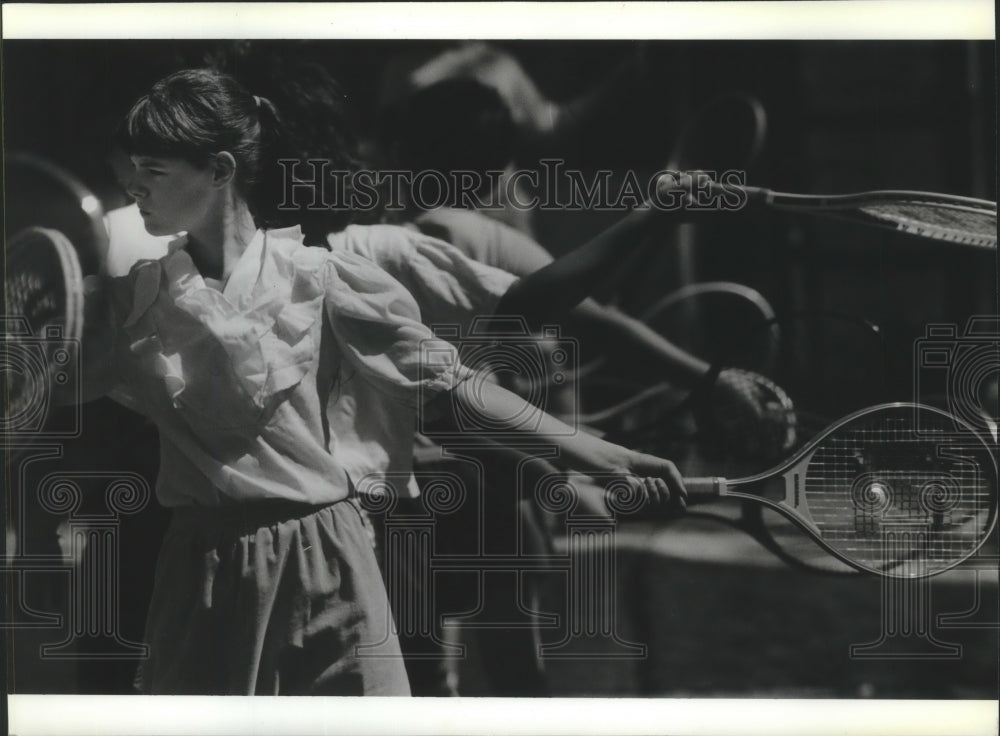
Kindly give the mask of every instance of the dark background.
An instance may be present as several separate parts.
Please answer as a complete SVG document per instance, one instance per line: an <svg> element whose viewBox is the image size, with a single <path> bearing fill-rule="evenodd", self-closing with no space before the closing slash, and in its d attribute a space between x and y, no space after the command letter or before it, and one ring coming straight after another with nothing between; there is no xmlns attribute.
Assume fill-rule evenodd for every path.
<svg viewBox="0 0 1000 736"><path fill-rule="evenodd" d="M685 121L719 92L740 91L757 97L768 113L765 146L748 171L748 183L788 192L833 193L889 188L923 190L996 200L996 105L995 46L992 42L849 42L497 42L517 57L546 94L556 100L571 100L608 76L619 63L639 53L643 62L626 103L601 109L579 139L563 152L569 164L584 169L635 170L642 179L663 166ZM950 246L905 235L832 220L767 212L699 224L691 264L680 266L675 231L648 247L625 289L604 295L636 315L687 280L731 280L758 289L784 320L779 358L769 371L805 410L830 418L876 402L914 398L914 345L931 323L952 323L960 335L970 315L997 313L996 252ZM209 55L232 43L145 41L6 41L3 47L3 149L34 152L66 168L96 192L109 209L123 202L104 160L115 118L158 78L175 69L201 65ZM449 43L385 41L254 42L321 61L342 81L363 138L376 129L384 69L403 58L426 58ZM85 407L83 438L67 445L65 467L135 469L150 475L155 465L155 433L125 411L103 401ZM139 640L163 514L152 507L122 526L122 630L129 641ZM25 634L14 686L17 691L127 692L134 661L31 664L32 634ZM617 217L603 212L539 212L536 218L539 241L557 255L578 244ZM40 610L65 605L55 584L29 592ZM673 338L711 353L719 347L689 326ZM41 520L36 550L53 553L57 540ZM993 697L995 665L983 682L970 686L977 697ZM678 688L667 681L651 689L668 693ZM954 694L943 685L933 694Z"/></svg>
<svg viewBox="0 0 1000 736"><path fill-rule="evenodd" d="M642 181L665 164L679 130L700 107L722 92L743 92L757 97L768 114L764 149L747 170L748 183L789 192L832 193L884 189L913 189L995 199L995 45L985 42L843 42L519 42L498 44L516 56L544 93L556 100L570 100L607 78L620 63L638 54L643 60L626 99L600 110L578 139L559 152L568 163L590 173L598 168L635 171ZM670 233L664 233L662 247L649 249L617 299L629 311L637 314L685 280L732 280L757 288L791 324L785 365L795 364L796 395L819 411L842 407L857 390L892 386L885 398L909 398L912 372L911 346L929 323L948 322L963 326L970 315L996 313L996 272L994 254L828 220L765 214L701 223L693 262L682 272ZM111 207L122 202L104 160L109 132L128 105L163 73L198 64L236 42L97 41L49 42L13 41L4 45L4 134L6 151L35 151L75 173ZM386 68L433 55L449 43L388 41L287 41L250 44L323 62L342 84L362 139L374 137ZM535 214L538 241L557 255L578 244L617 217L616 213L547 211ZM851 350L823 348L842 323L794 316L818 311L861 317L881 326L882 355L859 362ZM821 380L823 376L852 384L834 392Z"/></svg>

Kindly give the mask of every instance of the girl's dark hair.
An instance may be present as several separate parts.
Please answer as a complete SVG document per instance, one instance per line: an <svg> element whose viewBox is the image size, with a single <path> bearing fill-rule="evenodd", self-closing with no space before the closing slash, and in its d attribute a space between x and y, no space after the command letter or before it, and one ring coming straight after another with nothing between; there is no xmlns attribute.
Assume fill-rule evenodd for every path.
<svg viewBox="0 0 1000 736"><path fill-rule="evenodd" d="M288 143L285 157L299 161L300 179L311 176L313 171L306 162L323 161L327 175L324 191L315 193L317 203L330 205L299 210L295 213L309 240L310 233L314 233L316 242L325 242L326 233L338 231L353 222L372 222L380 220L382 199L378 197L371 208L357 211L345 206L352 198L352 174L368 166L359 153L356 115L348 96L317 56L319 49L307 42L294 44L253 41L222 45L205 59L208 66L231 75L248 88L272 101L282 115ZM298 202L307 202L310 194L299 187Z"/></svg>
<svg viewBox="0 0 1000 736"><path fill-rule="evenodd" d="M309 242L324 242L326 233L343 227L350 213L323 207L329 197L319 190L323 183L313 181L291 162L326 159L328 173L353 161L349 146L329 129L332 88L324 88L322 70L312 72L312 76L287 76L287 85L304 92L295 105L281 105L265 94L255 96L232 76L212 69L193 69L174 73L157 82L149 93L135 104L118 131L118 143L130 154L180 158L200 167L208 164L212 156L226 150L236 159L236 191L246 200L258 226L268 228L301 224ZM293 99L294 92L278 90L285 101ZM290 187L293 171L299 176L294 188Z"/></svg>

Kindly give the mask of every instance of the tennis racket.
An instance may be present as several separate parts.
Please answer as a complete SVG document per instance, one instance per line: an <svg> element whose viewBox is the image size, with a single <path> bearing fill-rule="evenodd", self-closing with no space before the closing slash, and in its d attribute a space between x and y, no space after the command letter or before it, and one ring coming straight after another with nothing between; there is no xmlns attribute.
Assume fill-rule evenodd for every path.
<svg viewBox="0 0 1000 736"><path fill-rule="evenodd" d="M929 192L897 190L882 190L836 195L813 195L778 192L767 188L713 183L707 187L711 196L742 192L746 198L744 207L761 206L784 212L829 216L898 231L926 238L996 250L997 244L996 202Z"/></svg>
<svg viewBox="0 0 1000 736"><path fill-rule="evenodd" d="M98 273L105 261L108 248L108 239L103 217L104 211L99 199L83 183L61 168L36 156L17 152L6 155L4 163L4 207L5 233L14 234L28 227L40 227L58 231L74 246L84 274Z"/></svg>
<svg viewBox="0 0 1000 736"><path fill-rule="evenodd" d="M55 392L74 390L79 366L79 343L83 329L83 273L98 272L108 249L101 203L83 184L57 166L33 156L14 153L5 160L4 216L6 233L13 233L4 242L3 321L3 344L0 355L3 377L4 409L0 424L0 437L18 445L46 436L63 436L66 430L47 426Z"/></svg>
<svg viewBox="0 0 1000 736"><path fill-rule="evenodd" d="M727 92L714 97L697 110L686 122L677 137L666 167L670 171L708 170L718 172L737 169L745 170L756 160L764 145L767 129L767 115L762 103L752 96L735 92Z"/></svg>
<svg viewBox="0 0 1000 736"><path fill-rule="evenodd" d="M754 207L764 207L783 212L828 216L907 233L930 239L996 250L997 243L996 202L966 197L929 192L898 190L880 190L834 195L817 195L780 192L771 189L742 185L735 182L720 183L712 180L707 172L674 172L674 181L661 183L660 193L675 191L686 193L692 206L684 210L684 214L703 216L714 211L744 210Z"/></svg>
<svg viewBox="0 0 1000 736"><path fill-rule="evenodd" d="M5 244L5 260L3 314L4 339L0 359L3 368L5 409L0 425L0 434L7 439L33 438L43 433L52 403L52 392L61 388L71 389L79 363L79 343L83 327L83 290L81 269L75 249L67 237L57 230L31 226L19 232Z"/></svg>
<svg viewBox="0 0 1000 736"><path fill-rule="evenodd" d="M797 526L830 555L851 568L890 577L927 577L954 567L978 552L997 521L997 471L994 450L970 427L944 411L918 404L896 403L867 408L846 417L819 434L787 462L767 472L741 479L709 478L685 478L689 506L727 498L753 502L779 514Z"/></svg>
<svg viewBox="0 0 1000 736"><path fill-rule="evenodd" d="M748 203L760 203L775 210L799 213L827 215L883 227L923 237L972 246L997 249L996 202L971 198L918 191L887 190L838 195L809 195L785 193L754 187L742 187L748 198Z"/></svg>

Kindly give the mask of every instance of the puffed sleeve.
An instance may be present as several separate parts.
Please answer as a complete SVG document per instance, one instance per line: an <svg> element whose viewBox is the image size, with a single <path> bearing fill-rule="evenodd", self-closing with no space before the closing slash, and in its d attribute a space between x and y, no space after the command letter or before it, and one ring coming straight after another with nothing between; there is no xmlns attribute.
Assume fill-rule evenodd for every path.
<svg viewBox="0 0 1000 736"><path fill-rule="evenodd" d="M375 262L405 286L419 306L422 321L428 325L468 325L473 317L492 315L500 299L518 277L506 271L480 263L468 257L451 244L412 229L392 226L352 227L331 237L330 244L334 249L359 254Z"/></svg>
<svg viewBox="0 0 1000 736"><path fill-rule="evenodd" d="M474 261L524 277L546 266L554 260L552 255L531 237L505 223L476 211L451 208L441 208L422 213L414 219L412 225L425 234L447 242Z"/></svg>
<svg viewBox="0 0 1000 736"><path fill-rule="evenodd" d="M390 398L417 407L471 376L471 371L460 364L456 350L450 343L437 339L423 323L417 303L404 286L372 261L352 254L335 252L328 255L323 272L326 314L339 348L350 367Z"/></svg>

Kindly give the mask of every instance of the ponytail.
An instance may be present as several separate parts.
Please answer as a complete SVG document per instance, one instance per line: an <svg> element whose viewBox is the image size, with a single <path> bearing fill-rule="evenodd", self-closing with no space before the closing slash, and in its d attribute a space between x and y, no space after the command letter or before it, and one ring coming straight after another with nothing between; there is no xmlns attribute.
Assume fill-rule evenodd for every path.
<svg viewBox="0 0 1000 736"><path fill-rule="evenodd" d="M287 126L274 104L267 97L253 95L259 124L259 171L257 180L248 192L247 200L258 227L267 229L297 224L289 217L294 216L294 212L280 209L280 205L284 202L285 176L280 161L292 156L292 147Z"/></svg>
<svg viewBox="0 0 1000 736"><path fill-rule="evenodd" d="M176 72L156 83L150 93L134 105L119 130L118 141L127 153L182 158L197 166L207 165L213 155L228 150L236 162L235 189L246 201L258 227L271 228L301 224L309 243L323 243L328 232L343 228L351 218L350 210L326 208L320 185L333 182L296 181L295 198L289 197L293 163L321 159L328 162L327 173L355 170L358 164L340 115L336 115L331 81L322 69L302 79L291 76L265 93L252 94L231 76L208 68ZM316 187L312 195L302 189Z"/></svg>
<svg viewBox="0 0 1000 736"><path fill-rule="evenodd" d="M327 234L341 230L352 222L372 222L380 219L382 197L376 198L376 206L361 212L345 206L352 200L354 174L367 166L359 152L355 121L351 114L348 97L322 64L302 57L290 58L288 54L269 50L266 44L240 45L216 54L210 61L214 66L230 73L278 112L286 142L279 153L272 153L273 161L285 160L285 165L276 165L273 171L280 179L268 188L272 193L271 207L286 203L292 208L272 213L278 222L300 224L305 232L307 243L325 244ZM314 171L309 162L322 162L325 166L326 180L314 186L311 182ZM293 173L298 174L293 191L291 187ZM317 207L307 206L315 200Z"/></svg>

